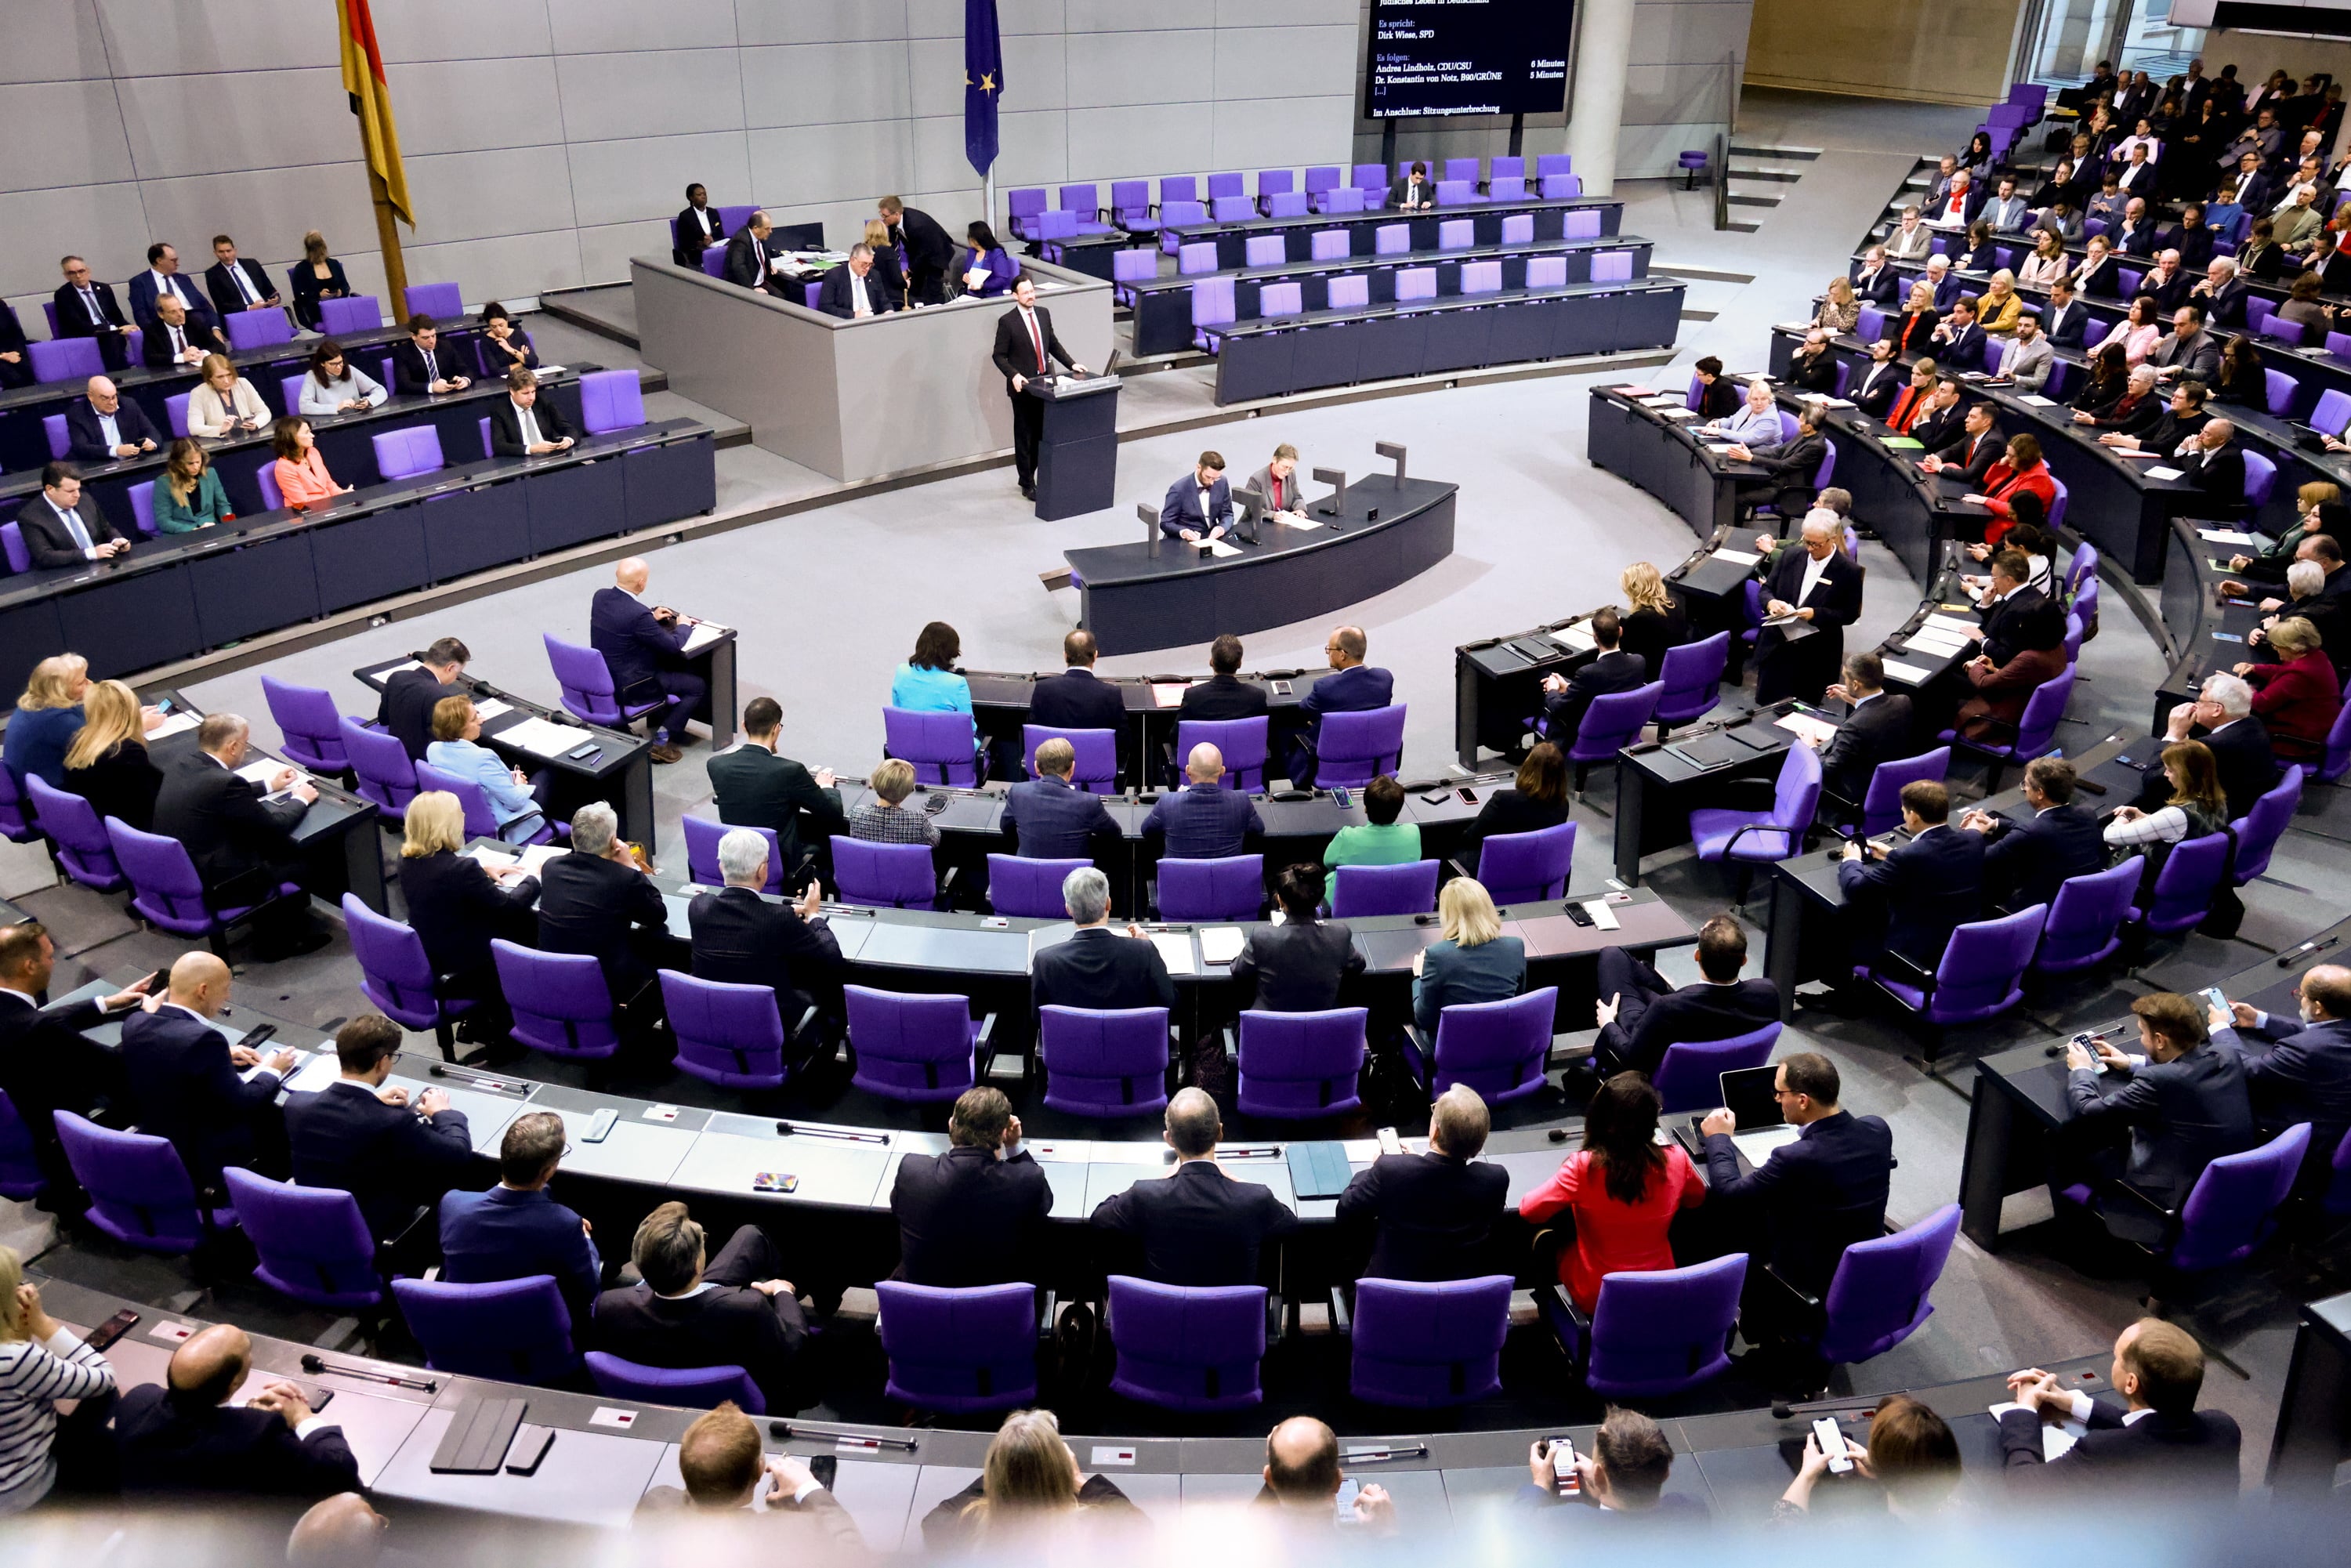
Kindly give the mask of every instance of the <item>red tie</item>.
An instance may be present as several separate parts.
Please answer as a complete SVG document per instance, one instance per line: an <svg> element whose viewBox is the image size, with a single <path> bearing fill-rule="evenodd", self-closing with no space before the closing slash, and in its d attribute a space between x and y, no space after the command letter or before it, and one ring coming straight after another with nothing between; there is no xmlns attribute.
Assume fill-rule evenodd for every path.
<svg viewBox="0 0 2351 1568"><path fill-rule="evenodd" d="M1038 373L1042 376L1048 372L1045 352L1033 311L1023 311L1024 317L1029 329L1038 362Z"/></svg>
<svg viewBox="0 0 2351 1568"><path fill-rule="evenodd" d="M1271 499L1272 508L1277 511L1283 509L1282 496L1282 481L1279 476L1275 476L1272 483L1273 494Z"/></svg>

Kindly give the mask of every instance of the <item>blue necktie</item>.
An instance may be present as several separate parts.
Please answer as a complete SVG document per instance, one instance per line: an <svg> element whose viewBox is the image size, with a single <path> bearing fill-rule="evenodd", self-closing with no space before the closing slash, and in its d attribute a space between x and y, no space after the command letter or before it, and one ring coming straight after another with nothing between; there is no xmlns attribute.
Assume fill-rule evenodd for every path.
<svg viewBox="0 0 2351 1568"><path fill-rule="evenodd" d="M93 548L91 538L78 517L78 509L67 508L60 510L60 515L78 549L86 553Z"/></svg>

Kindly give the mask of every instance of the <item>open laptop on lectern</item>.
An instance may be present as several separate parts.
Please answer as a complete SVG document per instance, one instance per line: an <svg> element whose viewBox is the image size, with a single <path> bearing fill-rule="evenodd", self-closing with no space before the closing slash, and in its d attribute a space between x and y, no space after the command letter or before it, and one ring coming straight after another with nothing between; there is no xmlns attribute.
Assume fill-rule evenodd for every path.
<svg viewBox="0 0 2351 1568"><path fill-rule="evenodd" d="M1776 1092L1777 1066L1765 1066L1724 1071L1718 1076L1723 1103L1737 1118L1731 1140L1750 1166L1761 1166L1774 1150L1799 1138L1802 1130L1785 1122Z"/></svg>

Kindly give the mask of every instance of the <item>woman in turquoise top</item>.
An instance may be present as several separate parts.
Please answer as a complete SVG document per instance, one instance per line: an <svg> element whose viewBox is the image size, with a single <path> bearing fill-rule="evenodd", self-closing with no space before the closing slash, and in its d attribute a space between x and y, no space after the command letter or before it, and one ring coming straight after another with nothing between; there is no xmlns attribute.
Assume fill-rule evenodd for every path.
<svg viewBox="0 0 2351 1568"><path fill-rule="evenodd" d="M200 530L233 519L234 516L218 475L211 468L207 455L198 441L183 437L172 443L165 474L155 483L152 497L153 516L160 533L181 534Z"/></svg>
<svg viewBox="0 0 2351 1568"><path fill-rule="evenodd" d="M924 626L909 661L897 668L891 689L890 706L908 711L971 713L973 709L968 681L953 668L960 653L959 636L951 625L935 621Z"/></svg>
<svg viewBox="0 0 2351 1568"><path fill-rule="evenodd" d="M1523 942L1520 937L1502 935L1500 918L1487 889L1471 878L1458 878L1445 884L1437 900L1442 939L1426 949L1415 964L1414 1009L1416 1025L1433 1039L1445 1008L1508 999L1524 989L1526 968Z"/></svg>

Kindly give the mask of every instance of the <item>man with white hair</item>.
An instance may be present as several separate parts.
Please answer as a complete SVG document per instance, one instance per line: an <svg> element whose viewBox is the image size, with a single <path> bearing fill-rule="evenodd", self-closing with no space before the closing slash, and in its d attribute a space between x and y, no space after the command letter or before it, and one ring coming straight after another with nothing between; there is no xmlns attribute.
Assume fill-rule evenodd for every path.
<svg viewBox="0 0 2351 1568"><path fill-rule="evenodd" d="M1097 867L1086 866L1071 872L1063 882L1064 906L1078 928L1069 941L1037 952L1030 967L1034 1007L1061 1006L1099 1010L1175 1006L1175 985L1158 951L1136 925L1129 924L1123 937L1109 925L1110 886L1107 877Z"/></svg>
<svg viewBox="0 0 2351 1568"><path fill-rule="evenodd" d="M268 961L314 952L326 945L329 935L308 918L308 896L278 898L277 888L300 879L303 857L290 836L319 792L292 768L275 768L265 784L239 777L237 770L246 764L249 726L233 712L205 716L198 728L197 747L172 762L156 795L152 831L183 843L214 909L265 904L254 932L256 955Z"/></svg>
<svg viewBox="0 0 2351 1568"><path fill-rule="evenodd" d="M1186 859L1217 859L1243 854L1249 843L1262 837L1265 827L1249 794L1220 786L1225 769L1220 751L1215 745L1203 741L1193 747L1186 759L1186 788L1162 796L1144 821L1144 839L1162 844L1160 854Z"/></svg>
<svg viewBox="0 0 2351 1568"><path fill-rule="evenodd" d="M605 661L617 704L624 711L657 703L644 716L656 742L651 756L656 763L674 763L683 756L677 743L686 738L688 722L707 706L708 683L684 663L684 650L696 622L664 605L648 605L642 601L649 584L650 566L643 558L632 557L616 563L613 586L597 591L591 601L590 643Z"/></svg>
<svg viewBox="0 0 2351 1568"><path fill-rule="evenodd" d="M1365 1275L1384 1279L1434 1281L1467 1279L1494 1271L1489 1244L1492 1226L1504 1211L1509 1179L1501 1166L1477 1162L1490 1131L1490 1112L1481 1097L1467 1084L1456 1083L1437 1099L1432 1110L1426 1154L1385 1154L1353 1178L1338 1200L1336 1217L1342 1225L1361 1224L1373 1229L1373 1247Z"/></svg>
<svg viewBox="0 0 2351 1568"><path fill-rule="evenodd" d="M2199 739L2212 752L2231 820L2245 816L2261 795L2275 786L2280 772L2265 726L2252 713L2252 689L2244 680L2231 673L2216 673L2206 677L2195 701L2177 705L2169 714L2164 739L2168 742ZM2137 803L2146 812L2159 809L2169 797L2170 786L2160 768L2151 769Z"/></svg>
<svg viewBox="0 0 2351 1568"><path fill-rule="evenodd" d="M666 909L634 848L618 839L618 817L610 804L596 800L579 808L571 818L571 852L549 860L541 870L541 894L538 908L538 946L546 951L596 956L615 1003L626 1005L653 984L653 968L633 941L632 931L665 932Z"/></svg>
<svg viewBox="0 0 2351 1568"><path fill-rule="evenodd" d="M768 838L755 828L732 828L720 838L717 860L726 883L719 891L697 894L689 905L693 976L705 980L772 988L788 1034L796 1032L812 1009L838 1017L841 997L838 973L843 963L839 946L821 913L821 884L812 878L796 905L762 897L771 870Z"/></svg>
<svg viewBox="0 0 2351 1568"><path fill-rule="evenodd" d="M1839 676L1844 654L1844 629L1856 620L1861 607L1863 584L1859 567L1843 552L1842 525L1834 512L1816 507L1804 517L1800 549L1782 549L1771 561L1765 580L1766 620L1757 644L1759 706L1791 697L1818 704L1829 684ZM1791 640L1781 628L1797 622L1807 622L1813 634Z"/></svg>
<svg viewBox="0 0 2351 1568"><path fill-rule="evenodd" d="M1949 255L1936 251L1925 259L1923 279L1931 287L1934 308L1939 312L1947 312L1957 300L1961 280L1952 270Z"/></svg>
<svg viewBox="0 0 2351 1568"><path fill-rule="evenodd" d="M2206 268L2205 277L2189 289L2188 299L2202 308L2209 321L2216 327L2242 325L2245 300L2250 291L2248 286L2239 279L2237 264L2232 256L2220 256L2213 257Z"/></svg>
<svg viewBox="0 0 2351 1568"><path fill-rule="evenodd" d="M1777 447L1783 439L1770 382L1759 377L1747 384L1743 406L1729 419L1712 422L1702 427L1702 434L1744 445L1755 452Z"/></svg>

